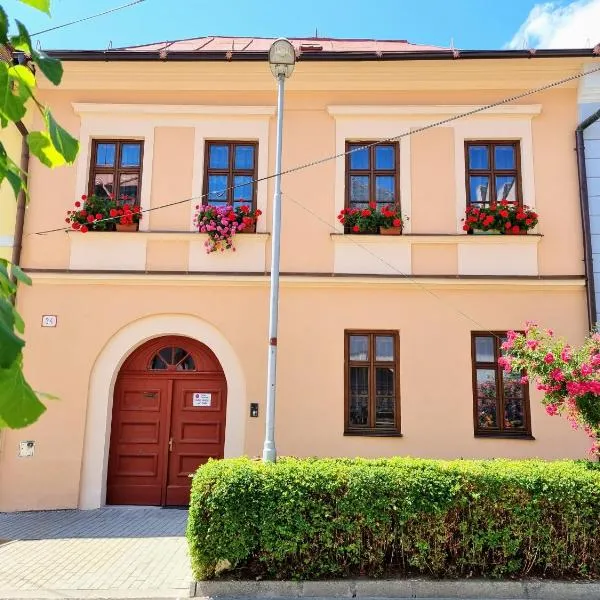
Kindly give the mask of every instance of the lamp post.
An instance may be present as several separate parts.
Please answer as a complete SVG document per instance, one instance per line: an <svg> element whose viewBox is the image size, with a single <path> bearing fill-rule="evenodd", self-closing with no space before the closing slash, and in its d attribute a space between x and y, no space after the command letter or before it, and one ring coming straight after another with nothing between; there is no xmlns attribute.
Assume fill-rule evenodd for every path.
<svg viewBox="0 0 600 600"><path fill-rule="evenodd" d="M287 39L279 38L272 43L269 52L269 63L271 71L278 83L277 124L275 178L275 189L273 205L270 292L269 335L266 408L266 427L263 451L263 462L276 462L275 431L276 370L278 318L279 282L280 238L281 216L281 179L282 157L283 109L285 79L290 77L294 69L295 63L295 51L293 46Z"/></svg>

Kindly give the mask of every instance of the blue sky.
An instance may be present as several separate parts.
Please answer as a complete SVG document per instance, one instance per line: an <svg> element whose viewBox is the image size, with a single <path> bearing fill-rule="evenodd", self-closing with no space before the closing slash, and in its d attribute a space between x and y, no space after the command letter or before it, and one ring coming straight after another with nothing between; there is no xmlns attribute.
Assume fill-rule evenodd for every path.
<svg viewBox="0 0 600 600"><path fill-rule="evenodd" d="M385 39L406 39L415 43L449 46L452 37L456 48L483 49L497 49L512 43L512 47L523 47L524 39L531 47L587 46L599 43L600 39L589 39L596 34L591 24L600 22L600 0L559 0L552 2L524 0L308 0L283 2L278 0L146 0L140 4L115 13L38 36L42 48L103 49L111 42L114 47L209 35L278 36L296 37L314 35L316 27L321 37L361 37ZM22 20L32 33L125 4L131 0L52 0L52 19L14 0L4 0L2 4L10 17Z"/></svg>

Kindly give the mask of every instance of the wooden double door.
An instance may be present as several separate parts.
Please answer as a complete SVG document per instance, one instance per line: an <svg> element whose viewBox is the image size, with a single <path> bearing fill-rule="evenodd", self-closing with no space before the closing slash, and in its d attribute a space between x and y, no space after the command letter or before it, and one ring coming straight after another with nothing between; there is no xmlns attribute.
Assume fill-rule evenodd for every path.
<svg viewBox="0 0 600 600"><path fill-rule="evenodd" d="M107 504L188 506L191 480L190 475L210 458L223 458L227 389L224 373L214 354L205 346L189 339L174 336L153 341L145 345L126 361L118 377L114 396L107 487Z"/></svg>

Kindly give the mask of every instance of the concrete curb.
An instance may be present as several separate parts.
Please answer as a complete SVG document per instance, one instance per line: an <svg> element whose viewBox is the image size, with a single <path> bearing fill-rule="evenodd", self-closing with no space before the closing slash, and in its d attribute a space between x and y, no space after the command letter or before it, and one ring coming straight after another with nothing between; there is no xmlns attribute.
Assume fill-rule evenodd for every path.
<svg viewBox="0 0 600 600"><path fill-rule="evenodd" d="M193 584L190 591L192 597L217 598L221 597L238 598L400 598L406 599L419 598L517 600L600 600L600 582L571 582L544 580L504 581L480 580L446 580L398 579L396 580L353 580L331 581L200 581Z"/></svg>

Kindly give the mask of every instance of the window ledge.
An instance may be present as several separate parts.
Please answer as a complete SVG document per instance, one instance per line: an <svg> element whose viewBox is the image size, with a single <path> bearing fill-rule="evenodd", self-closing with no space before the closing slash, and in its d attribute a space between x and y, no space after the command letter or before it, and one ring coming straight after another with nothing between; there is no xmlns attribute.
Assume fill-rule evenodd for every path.
<svg viewBox="0 0 600 600"><path fill-rule="evenodd" d="M88 238L105 239L110 236L116 236L130 239L134 236L141 239L175 241L197 241L202 239L203 242L207 234L202 234L196 231L144 231L142 230L134 232L98 231L89 231L84 234L78 231L71 230L66 233L85 237ZM269 238L271 233L249 233L238 234L236 235L255 240L260 240ZM241 238L237 237L235 239L239 240Z"/></svg>
<svg viewBox="0 0 600 600"><path fill-rule="evenodd" d="M344 436L374 437L403 437L403 434L398 432L382 431L364 430L366 431L344 431Z"/></svg>
<svg viewBox="0 0 600 600"><path fill-rule="evenodd" d="M532 435L530 434L513 434L491 433L492 434L475 433L473 437L480 439L490 438L493 439L504 439L527 440L533 440L537 439Z"/></svg>
<svg viewBox="0 0 600 600"><path fill-rule="evenodd" d="M385 243L408 244L510 244L518 243L538 244L543 236L539 234L515 235L493 234L404 234L396 236L371 234L352 234L332 233L330 235L334 243L384 244Z"/></svg>

